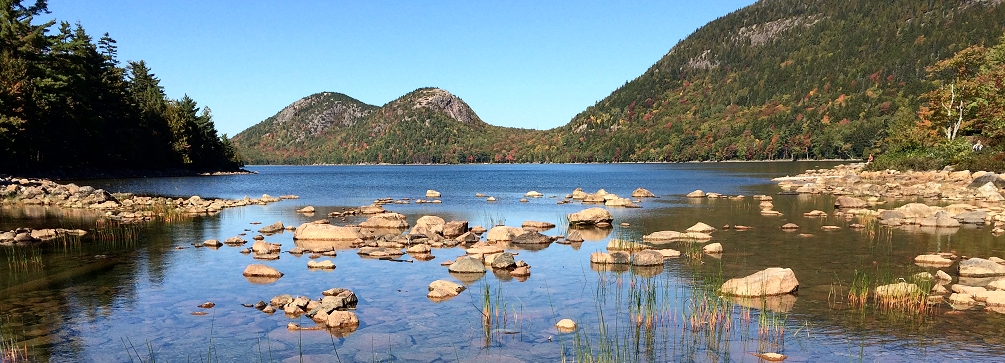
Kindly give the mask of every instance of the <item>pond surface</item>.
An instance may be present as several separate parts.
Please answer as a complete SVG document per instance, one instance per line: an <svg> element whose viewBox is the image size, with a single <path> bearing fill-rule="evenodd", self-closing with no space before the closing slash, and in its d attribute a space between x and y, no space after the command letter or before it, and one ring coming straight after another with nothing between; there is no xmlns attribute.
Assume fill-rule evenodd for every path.
<svg viewBox="0 0 1005 363"><path fill-rule="evenodd" d="M6 258L0 261L1 348L28 347L32 360L64 362L190 361L433 362L676 361L760 361L753 353L776 352L789 356L786 362L821 361L992 361L1005 354L1005 315L978 309L955 313L946 304L924 315L874 309L849 309L835 302L833 294L850 284L857 270L892 282L922 271L936 272L913 264L915 255L933 251L952 251L961 256L1004 257L1002 240L985 228L933 229L883 228L859 219L802 217L814 208L832 213L833 197L781 195L769 179L837 164L821 162L561 165L373 166L249 166L259 175L75 181L113 192L229 198L295 194L301 199L224 210L218 215L126 227L116 233L137 236L123 239L63 241L41 248L1 249ZM640 209L607 208L616 218L613 229L585 231L585 243L531 249L509 246L533 268L524 281L490 272L478 278L451 274L440 263L465 254L462 248L433 249L433 260L407 263L361 258L352 249L338 250L333 272L307 270L308 257L283 253L279 260L262 262L238 252L244 247L192 248L191 244L246 233L249 240L261 226L250 223L299 225L343 208L368 205L380 197L422 199L429 188L442 192L441 204L390 204L384 208L406 215L410 224L425 214L487 227L497 222L516 227L529 220L561 224L565 215L590 206L555 203L578 187L590 193L602 188L625 197L641 186L660 197L642 200ZM744 225L752 230L721 229L711 234L725 248L720 260L712 257L671 259L657 269L609 269L589 264L590 253L605 250L610 238L640 239L642 235L661 230L682 231L699 221L713 226ZM773 266L792 268L800 282L799 294L777 301L725 305L727 324L714 329L695 329L689 323L696 306L708 287ZM285 293L316 298L331 287L349 288L358 295L359 328L348 334L287 330L287 323L315 326L311 320L264 313L244 305ZM94 229L96 214L42 207L0 208L0 229L58 227ZM435 303L426 297L428 283L440 279L459 281L469 288L453 299ZM252 284L240 274L251 263L264 263L286 274L268 285ZM781 216L761 216L754 194L771 195ZM684 198L694 189L748 197L742 200ZM287 250L294 247L291 231L265 237ZM562 333L553 326L565 317L580 324L576 333ZM318 208L315 218L293 212L307 204ZM487 327L481 314L487 299L494 319ZM790 221L803 227L797 232L784 232L777 227ZM546 196L518 202L531 189ZM560 226L543 234L563 235L567 228ZM476 192L496 197L496 203L475 197ZM196 307L207 300L217 304L211 310ZM909 202L903 199L882 205L886 209ZM686 251L690 245L673 243L666 247ZM842 226L838 231L822 231L822 225ZM861 230L846 228L854 222L869 226ZM332 223L360 223L358 217ZM942 270L955 275L956 265Z"/></svg>

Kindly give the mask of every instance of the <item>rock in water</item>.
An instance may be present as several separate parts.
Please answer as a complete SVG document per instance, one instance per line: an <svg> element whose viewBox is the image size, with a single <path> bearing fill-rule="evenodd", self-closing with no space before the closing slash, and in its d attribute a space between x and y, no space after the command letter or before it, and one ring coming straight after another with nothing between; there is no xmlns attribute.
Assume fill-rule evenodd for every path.
<svg viewBox="0 0 1005 363"><path fill-rule="evenodd" d="M865 201L857 198L845 196L839 196L835 202L835 208L855 209L868 208L869 204Z"/></svg>
<svg viewBox="0 0 1005 363"><path fill-rule="evenodd" d="M576 324L573 320L569 319L562 319L556 324L556 328L560 331L564 333L573 332L576 328Z"/></svg>
<svg viewBox="0 0 1005 363"><path fill-rule="evenodd" d="M404 215L397 213L383 213L379 214L376 214L358 225L361 227L366 228L378 228L401 229L407 229L409 226Z"/></svg>
<svg viewBox="0 0 1005 363"><path fill-rule="evenodd" d="M243 273L244 276L263 277L276 277L274 278L282 277L284 274L273 268L262 264L252 264L247 267Z"/></svg>
<svg viewBox="0 0 1005 363"><path fill-rule="evenodd" d="M725 294L729 295L753 297L758 296L769 296L787 294L797 290L799 284L792 270L787 268L771 267L742 278L736 278L729 280L723 284L721 291Z"/></svg>
<svg viewBox="0 0 1005 363"><path fill-rule="evenodd" d="M460 273L485 273L485 269L484 264L481 259L478 259L470 257L460 257L452 264L448 268L449 272Z"/></svg>
<svg viewBox="0 0 1005 363"><path fill-rule="evenodd" d="M262 228L257 231L260 233L269 234L273 233L277 233L284 230L284 226L282 222L278 221L268 226Z"/></svg>
<svg viewBox="0 0 1005 363"><path fill-rule="evenodd" d="M964 277L982 277L1005 276L1005 266L996 263L989 260L978 258L973 258L959 262L959 276Z"/></svg>
<svg viewBox="0 0 1005 363"><path fill-rule="evenodd" d="M663 264L664 256L661 252L652 250L644 250L638 252L633 255L631 259L631 264L635 266L650 266L661 265Z"/></svg>
<svg viewBox="0 0 1005 363"><path fill-rule="evenodd" d="M359 227L341 227L328 224L323 224L305 223L296 228L293 239L310 240L345 241L353 241L364 238Z"/></svg>
<svg viewBox="0 0 1005 363"><path fill-rule="evenodd" d="M637 188L636 190L632 192L631 196L634 198L641 198L645 197L652 198L656 197L653 193L643 188Z"/></svg>
<svg viewBox="0 0 1005 363"><path fill-rule="evenodd" d="M569 223L572 225L596 225L602 223L609 223L613 221L613 217L610 212L602 208L589 208L576 213L570 214L568 216Z"/></svg>

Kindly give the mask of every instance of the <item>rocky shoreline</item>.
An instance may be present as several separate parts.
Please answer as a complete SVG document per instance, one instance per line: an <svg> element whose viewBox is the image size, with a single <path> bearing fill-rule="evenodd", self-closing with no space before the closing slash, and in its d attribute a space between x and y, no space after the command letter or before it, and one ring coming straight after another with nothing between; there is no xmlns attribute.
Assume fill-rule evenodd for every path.
<svg viewBox="0 0 1005 363"><path fill-rule="evenodd" d="M152 196L139 196L128 193L112 193L89 186L79 186L73 183L62 184L46 179L5 177L0 179L0 206L17 205L28 206L33 205L92 211L100 219L126 223L133 223L177 216L212 215L218 213L224 209L256 204L261 205L277 202L284 199L297 199L292 195L277 197L265 195L259 198L246 198L236 200L218 199L204 199L198 195L187 198L172 198ZM0 244L6 245L31 243L49 240L68 235L83 236L87 231L77 230L19 228L11 231L0 233Z"/></svg>

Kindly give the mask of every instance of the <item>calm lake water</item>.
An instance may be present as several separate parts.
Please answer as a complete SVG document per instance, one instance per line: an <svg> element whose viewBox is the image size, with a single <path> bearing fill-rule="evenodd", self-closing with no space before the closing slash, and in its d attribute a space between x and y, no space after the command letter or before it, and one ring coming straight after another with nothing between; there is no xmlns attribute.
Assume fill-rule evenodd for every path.
<svg viewBox="0 0 1005 363"><path fill-rule="evenodd" d="M28 346L34 360L64 362L196 361L371 362L529 362L588 361L587 356L606 356L608 361L759 361L752 353L777 352L790 356L785 362L996 361L1005 353L1005 315L978 309L953 314L947 304L928 317L873 309L847 309L828 297L852 281L856 270L893 281L923 271L937 271L912 264L916 254L944 250L971 257L1005 257L1002 240L987 229L846 228L851 222L842 217L808 218L801 214L814 209L832 212L833 197L782 195L770 179L837 164L821 162L558 165L372 166L249 166L257 175L76 181L110 191L160 195L235 198L296 194L301 199L225 210L219 215L144 225L120 231L139 235L131 242L82 241L31 249L2 249L6 259L0 261L0 332L6 345ZM324 217L328 212L370 204L377 198L423 198L427 188L442 192L442 204L389 204L385 208L406 215L410 224L426 214L488 227L495 222L517 227L527 220L560 223L566 215L590 206L555 203L579 186L589 193L601 188L625 197L642 186L660 197L642 200L640 209L608 208L615 217L614 229L585 231L586 243L570 245L553 244L532 250L509 247L533 268L525 282L490 272L479 278L452 275L439 263L464 254L461 248L433 249L434 260L406 263L360 258L353 249L339 250L334 272L311 271L306 268L308 258L282 253L280 260L261 262L239 253L242 247L194 248L190 245L209 239L221 240L261 228L251 222L298 224ZM711 235L725 248L721 258L669 259L661 269L606 269L589 264L590 253L605 250L610 238L635 238L660 230L682 231L699 221L713 226L744 225L752 230L718 230ZM696 331L686 324L700 286L775 266L792 268L801 284L797 295L751 309L731 304L728 329ZM347 287L357 293L360 328L347 335L334 336L325 331L288 331L287 323L315 326L308 318L292 319L279 312L270 316L243 305L286 293L316 298L331 287ZM56 227L94 228L94 215L41 207L0 209L0 229ZM426 299L427 285L438 278L462 282L469 288L454 299L439 303ZM253 285L240 274L250 263L265 263L285 273L276 283ZM749 197L742 200L692 200L683 195L696 189ZM772 195L780 217L761 217L754 194ZM481 313L486 294L499 317L486 329ZM578 333L559 333L553 324L566 317L579 323ZM266 241L282 244L284 251L294 247L291 231L267 237ZM316 218L293 212L307 204L318 208ZM11 262L40 255L44 263L24 266ZM803 227L796 233L783 232L777 228L791 221ZM546 195L520 204L519 199L531 189ZM821 231L823 224L846 227L832 232ZM207 311L196 306L208 300L217 305ZM489 203L475 193L495 196L499 201ZM544 234L561 235L567 228L560 226ZM885 209L909 202L888 200ZM666 247L687 250L687 244L671 243ZM332 223L360 223L361 217ZM637 316L653 318L636 326ZM955 266L943 269L955 276Z"/></svg>

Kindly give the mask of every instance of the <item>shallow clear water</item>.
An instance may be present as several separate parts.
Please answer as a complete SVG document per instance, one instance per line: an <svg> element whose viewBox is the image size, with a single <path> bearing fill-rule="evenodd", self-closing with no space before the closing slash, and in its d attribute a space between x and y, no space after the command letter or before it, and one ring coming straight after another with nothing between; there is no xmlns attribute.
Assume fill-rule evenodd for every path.
<svg viewBox="0 0 1005 363"><path fill-rule="evenodd" d="M112 362L135 361L272 361L394 361L416 362L477 361L501 362L578 361L587 353L619 355L615 361L758 361L750 352L782 352L792 361L985 361L1005 353L1002 344L1005 315L977 310L948 315L945 308L925 320L903 314L843 309L827 302L834 284L850 282L856 269L895 278L930 270L913 265L913 256L930 251L951 251L973 257L1003 256L1001 242L986 229L964 228L955 231L867 228L823 232L819 226L855 223L839 217L807 218L801 214L814 208L831 212L832 198L780 195L768 179L835 164L782 162L685 164L250 167L260 174L210 177L76 181L108 190L162 195L234 198L295 194L301 199L226 210L218 215L140 227L133 243L90 242L60 244L41 250L45 266L2 265L3 337L31 347L31 355L39 360ZM642 209L607 208L616 216L614 229L583 234L589 239L581 245L552 245L534 251L512 247L533 269L525 282L491 273L477 279L452 275L439 263L463 254L460 248L434 250L435 260L404 263L361 258L352 250L339 250L332 273L306 269L308 258L282 253L280 260L261 262L239 253L240 248L191 248L191 244L210 239L222 240L261 227L250 222L297 224L324 217L330 211L370 204L376 198L423 198L427 188L442 192L442 204L386 205L390 210L407 215L409 223L426 214L488 226L495 221L518 227L525 220L560 222L564 215L586 208L581 204L556 205L553 196L563 197L579 186L589 193L601 188L625 197L641 186L661 197L642 201ZM733 307L730 316L735 322L727 333L712 338L683 328L688 305L703 281L743 276L770 266L792 267L800 281L800 291L784 314ZM662 269L605 271L589 263L589 253L605 250L609 238L634 237L660 230L683 230L696 223L753 226L749 231L719 230L712 235L726 250L721 260L706 256L699 263L682 258L667 261ZM359 329L339 338L324 331L288 331L287 322L314 327L312 321L267 314L240 305L286 294L316 297L332 286L350 288L358 295ZM93 215L42 208L7 208L0 213L0 228L93 226ZM689 200L682 195L696 189L734 195L770 194L783 217L763 217L754 200ZM435 303L425 297L427 284L437 279L460 280L470 288L451 300ZM240 275L245 265L263 262L287 274L275 283L256 286ZM647 330L628 323L640 306L657 306L655 327ZM506 314L485 332L481 313L487 289L491 304ZM559 333L553 324L564 317L580 323L579 335ZM266 237L287 250L294 246L291 232ZM190 315L206 300L217 304L204 316ZM798 233L781 232L777 227L791 221L803 227ZM293 212L306 204L319 209L315 218ZM529 190L541 191L546 197L517 202ZM495 196L499 201L490 204L475 193ZM544 234L563 233L561 226ZM7 256L23 253L5 249ZM889 207L908 201L889 201Z"/></svg>

